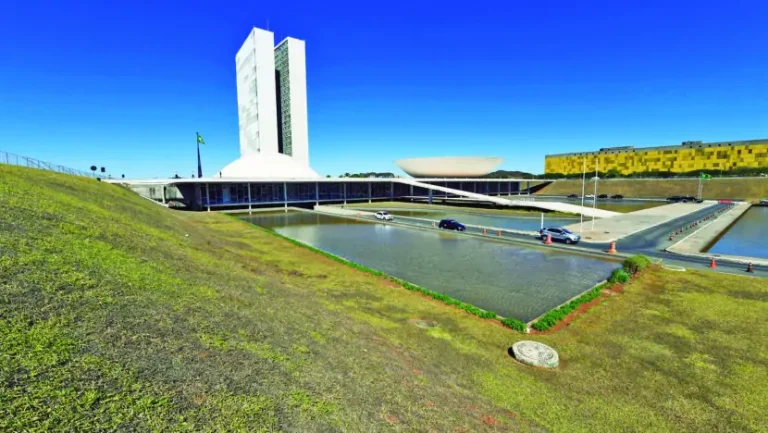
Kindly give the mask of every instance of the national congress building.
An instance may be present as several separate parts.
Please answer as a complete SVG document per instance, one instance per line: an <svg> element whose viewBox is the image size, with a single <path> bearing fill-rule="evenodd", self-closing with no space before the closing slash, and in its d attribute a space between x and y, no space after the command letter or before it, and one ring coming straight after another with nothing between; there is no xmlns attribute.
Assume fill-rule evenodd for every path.
<svg viewBox="0 0 768 433"><path fill-rule="evenodd" d="M598 151L545 155L545 174L581 174L586 163L586 172L594 172L597 164L600 172L618 171L622 175L647 172L662 172L683 173L701 170L718 170L727 171L739 168L768 168L768 139L706 143L699 141L688 141L676 146L669 146L638 148L632 146L603 148Z"/></svg>
<svg viewBox="0 0 768 433"><path fill-rule="evenodd" d="M288 36L276 46L273 32L253 27L235 57L240 147L241 157L223 168L216 177L224 178L257 177L318 178L317 173L310 168L309 153L308 116L305 53L305 42Z"/></svg>

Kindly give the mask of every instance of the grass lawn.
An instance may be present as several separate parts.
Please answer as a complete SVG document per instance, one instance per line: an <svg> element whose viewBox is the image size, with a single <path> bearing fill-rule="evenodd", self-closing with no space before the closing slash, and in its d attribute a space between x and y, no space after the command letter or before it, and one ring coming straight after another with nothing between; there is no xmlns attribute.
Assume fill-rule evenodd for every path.
<svg viewBox="0 0 768 433"><path fill-rule="evenodd" d="M675 195L697 196L699 180L695 179L652 179L648 180L628 179L600 179L598 183L598 194L619 194L630 197L664 198ZM750 201L757 201L768 197L768 178L715 178L704 181L702 191L703 199L738 199ZM559 195L580 194L582 187L581 179L577 180L560 180L553 182L548 186L537 192L538 195ZM585 191L593 191L594 181L587 180Z"/></svg>
<svg viewBox="0 0 768 433"><path fill-rule="evenodd" d="M391 202L353 203L349 203L345 206L349 208L370 209L408 209L441 210L456 211L474 213L486 215L513 216L518 216L539 217L542 212L542 209L524 208L491 208L453 205L431 204L420 202L393 201ZM562 212L545 212L547 216L578 216L578 214L573 214ZM440 200L435 199L436 202Z"/></svg>
<svg viewBox="0 0 768 433"><path fill-rule="evenodd" d="M226 216L213 213L185 213L162 208L118 186L47 172L0 165L0 431L253 431L616 432L645 431L694 432L765 431L768 424L768 293L765 280L711 273L652 270L559 332L527 337L550 344L560 352L561 367L553 372L523 367L507 356L507 348L524 336L398 287L385 280L353 269ZM438 324L428 330L413 325L417 318Z"/></svg>

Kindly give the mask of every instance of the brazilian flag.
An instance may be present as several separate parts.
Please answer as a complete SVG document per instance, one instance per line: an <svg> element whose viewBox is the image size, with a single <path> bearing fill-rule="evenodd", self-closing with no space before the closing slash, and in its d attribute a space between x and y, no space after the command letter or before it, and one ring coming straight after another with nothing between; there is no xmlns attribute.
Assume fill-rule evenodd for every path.
<svg viewBox="0 0 768 433"><path fill-rule="evenodd" d="M705 180L707 179L711 179L712 177L711 175L704 173L700 173L701 177L700 178Z"/></svg>
<svg viewBox="0 0 768 433"><path fill-rule="evenodd" d="M205 142L202 136L198 133L196 133L197 137L197 143L200 144L205 144Z"/></svg>

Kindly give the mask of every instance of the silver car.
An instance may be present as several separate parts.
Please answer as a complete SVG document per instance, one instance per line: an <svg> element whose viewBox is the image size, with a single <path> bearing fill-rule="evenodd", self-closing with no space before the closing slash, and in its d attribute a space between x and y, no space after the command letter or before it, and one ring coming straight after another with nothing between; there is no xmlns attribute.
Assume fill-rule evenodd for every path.
<svg viewBox="0 0 768 433"><path fill-rule="evenodd" d="M552 240L559 240L564 242L567 244L574 244L580 242L581 236L565 228L559 227L550 227L548 228L542 228L539 233L541 238L544 239L546 238L548 234L551 235Z"/></svg>

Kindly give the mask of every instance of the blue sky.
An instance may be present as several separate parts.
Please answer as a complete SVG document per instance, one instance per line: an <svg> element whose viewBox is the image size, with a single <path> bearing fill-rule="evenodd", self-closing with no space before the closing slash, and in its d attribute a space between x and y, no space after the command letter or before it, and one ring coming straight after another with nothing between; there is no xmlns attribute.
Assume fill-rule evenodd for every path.
<svg viewBox="0 0 768 433"><path fill-rule="evenodd" d="M545 154L626 145L645 146L675 144L685 140L719 141L768 137L768 5L765 1L495 2L272 2L250 1L201 2L133 1L0 1L0 149L78 168L100 165L129 177L166 177L176 173L187 176L195 171L195 131L200 131L208 143L203 149L204 172L211 174L238 156L234 55L252 26L270 27L278 40L290 35L307 41L310 154L313 167L322 174L364 171L397 171L392 161L403 157L453 155L505 156L504 168L541 173Z"/></svg>

